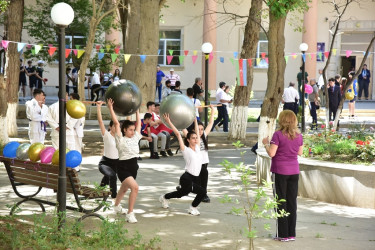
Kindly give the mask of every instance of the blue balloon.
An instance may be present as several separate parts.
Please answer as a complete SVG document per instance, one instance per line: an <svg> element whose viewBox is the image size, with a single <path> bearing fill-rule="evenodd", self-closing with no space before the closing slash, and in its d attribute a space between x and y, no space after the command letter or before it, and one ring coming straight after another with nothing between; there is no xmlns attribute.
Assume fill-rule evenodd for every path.
<svg viewBox="0 0 375 250"><path fill-rule="evenodd" d="M66 167L73 168L74 168L80 165L82 161L82 158L81 153L75 150L70 150L66 155Z"/></svg>
<svg viewBox="0 0 375 250"><path fill-rule="evenodd" d="M16 158L17 154L17 150L20 145L20 143L16 141L12 141L12 142L7 143L3 149L3 156L5 157L12 158Z"/></svg>

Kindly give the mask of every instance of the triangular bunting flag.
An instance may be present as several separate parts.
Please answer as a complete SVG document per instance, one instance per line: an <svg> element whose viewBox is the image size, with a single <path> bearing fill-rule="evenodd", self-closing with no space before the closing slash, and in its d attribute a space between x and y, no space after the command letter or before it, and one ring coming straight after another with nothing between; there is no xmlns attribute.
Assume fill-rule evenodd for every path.
<svg viewBox="0 0 375 250"><path fill-rule="evenodd" d="M233 52L233 55L236 60L238 56L238 52Z"/></svg>
<svg viewBox="0 0 375 250"><path fill-rule="evenodd" d="M259 66L261 59L262 58L256 58L256 62L258 66Z"/></svg>
<svg viewBox="0 0 375 250"><path fill-rule="evenodd" d="M57 48L58 47L49 47L48 52L51 57L55 52Z"/></svg>
<svg viewBox="0 0 375 250"><path fill-rule="evenodd" d="M289 56L284 56L286 63L288 63Z"/></svg>
<svg viewBox="0 0 375 250"><path fill-rule="evenodd" d="M110 50L111 46L112 45L107 44L105 47L106 47L107 52Z"/></svg>
<svg viewBox="0 0 375 250"><path fill-rule="evenodd" d="M296 59L297 55L296 53L293 53L291 54L293 59Z"/></svg>
<svg viewBox="0 0 375 250"><path fill-rule="evenodd" d="M185 56L184 55L180 55L179 58L180 65L182 65L184 61Z"/></svg>
<svg viewBox="0 0 375 250"><path fill-rule="evenodd" d="M170 55L173 55L174 50L168 50Z"/></svg>
<svg viewBox="0 0 375 250"><path fill-rule="evenodd" d="M48 44L48 47L53 47L53 44Z"/></svg>
<svg viewBox="0 0 375 250"><path fill-rule="evenodd" d="M78 53L77 58L80 58L85 52L85 50L78 50Z"/></svg>
<svg viewBox="0 0 375 250"><path fill-rule="evenodd" d="M142 63L144 63L146 58L146 55L140 55L140 59Z"/></svg>
<svg viewBox="0 0 375 250"><path fill-rule="evenodd" d="M308 55L310 60L312 60L312 56L310 52Z"/></svg>
<svg viewBox="0 0 375 250"><path fill-rule="evenodd" d="M65 49L65 58L69 58L68 57L71 51L71 49Z"/></svg>
<svg viewBox="0 0 375 250"><path fill-rule="evenodd" d="M124 57L125 63L127 64L131 56L130 54L125 54Z"/></svg>
<svg viewBox="0 0 375 250"><path fill-rule="evenodd" d="M8 46L9 42L10 41L5 40L2 40L2 45L5 50Z"/></svg>
<svg viewBox="0 0 375 250"><path fill-rule="evenodd" d="M44 45L35 45L35 54L38 54L41 49L43 46Z"/></svg>
<svg viewBox="0 0 375 250"><path fill-rule="evenodd" d="M35 48L31 48L31 51L32 55L35 55Z"/></svg>
<svg viewBox="0 0 375 250"><path fill-rule="evenodd" d="M306 55L304 54L302 54L302 58L305 63L306 60Z"/></svg>
<svg viewBox="0 0 375 250"><path fill-rule="evenodd" d="M193 63L194 65L196 61L198 56L197 55L193 55L192 58Z"/></svg>
<svg viewBox="0 0 375 250"><path fill-rule="evenodd" d="M98 54L98 59L101 60L102 60L103 56L104 58L104 53L100 52Z"/></svg>
<svg viewBox="0 0 375 250"><path fill-rule="evenodd" d="M66 49L70 49L70 45L68 44L66 44L65 47Z"/></svg>
<svg viewBox="0 0 375 250"><path fill-rule="evenodd" d="M73 49L73 52L76 57L78 53L77 49Z"/></svg>
<svg viewBox="0 0 375 250"><path fill-rule="evenodd" d="M266 53L264 52L261 53L261 58L264 59L265 59Z"/></svg>
<svg viewBox="0 0 375 250"><path fill-rule="evenodd" d="M224 63L224 57L220 57L220 59L219 59L221 63Z"/></svg>
<svg viewBox="0 0 375 250"><path fill-rule="evenodd" d="M112 52L111 56L112 62L115 62L118 56L118 54L113 54Z"/></svg>
<svg viewBox="0 0 375 250"><path fill-rule="evenodd" d="M31 49L32 47L31 43L30 45L29 43L27 46L27 49Z"/></svg>
<svg viewBox="0 0 375 250"><path fill-rule="evenodd" d="M102 53L104 53L104 49L102 49L98 50Z"/></svg>
<svg viewBox="0 0 375 250"><path fill-rule="evenodd" d="M314 60L316 54L312 53L311 56L311 60Z"/></svg>
<svg viewBox="0 0 375 250"><path fill-rule="evenodd" d="M351 50L346 50L346 56L347 58L351 56L352 52Z"/></svg>
<svg viewBox="0 0 375 250"><path fill-rule="evenodd" d="M101 46L100 45L96 45L96 49L98 52Z"/></svg>
<svg viewBox="0 0 375 250"><path fill-rule="evenodd" d="M249 67L252 67L252 59L248 59L247 62L248 60Z"/></svg>
<svg viewBox="0 0 375 250"><path fill-rule="evenodd" d="M209 54L205 54L205 60L208 60L209 58Z"/></svg>
<svg viewBox="0 0 375 250"><path fill-rule="evenodd" d="M158 49L158 55L160 55L161 49Z"/></svg>
<svg viewBox="0 0 375 250"><path fill-rule="evenodd" d="M235 65L235 62L233 58L229 58L233 66Z"/></svg>
<svg viewBox="0 0 375 250"><path fill-rule="evenodd" d="M171 62L173 58L173 56L172 55L168 55L167 58L167 64L169 65Z"/></svg>
<svg viewBox="0 0 375 250"><path fill-rule="evenodd" d="M80 49L80 45L75 45L75 47L77 50Z"/></svg>
<svg viewBox="0 0 375 250"><path fill-rule="evenodd" d="M212 51L209 55L209 65L212 61L213 59L213 55Z"/></svg>
<svg viewBox="0 0 375 250"><path fill-rule="evenodd" d="M18 53L19 52L22 50L23 50L24 46L25 48L26 43L18 43L17 46Z"/></svg>
<svg viewBox="0 0 375 250"><path fill-rule="evenodd" d="M324 55L327 59L329 56L329 51L325 51L324 54Z"/></svg>
<svg viewBox="0 0 375 250"><path fill-rule="evenodd" d="M269 59L270 58L266 57L265 60L268 65L269 63Z"/></svg>
<svg viewBox="0 0 375 250"><path fill-rule="evenodd" d="M120 48L118 48L118 47L114 49L114 52L117 54L119 54Z"/></svg>
<svg viewBox="0 0 375 250"><path fill-rule="evenodd" d="M333 56L336 56L337 49L332 49L332 52Z"/></svg>
<svg viewBox="0 0 375 250"><path fill-rule="evenodd" d="M317 57L318 57L321 62L322 60L322 52L318 52Z"/></svg>
<svg viewBox="0 0 375 250"><path fill-rule="evenodd" d="M189 52L188 50L184 50L184 55L187 56Z"/></svg>
<svg viewBox="0 0 375 250"><path fill-rule="evenodd" d="M197 55L197 50L194 50L193 53L194 56Z"/></svg>

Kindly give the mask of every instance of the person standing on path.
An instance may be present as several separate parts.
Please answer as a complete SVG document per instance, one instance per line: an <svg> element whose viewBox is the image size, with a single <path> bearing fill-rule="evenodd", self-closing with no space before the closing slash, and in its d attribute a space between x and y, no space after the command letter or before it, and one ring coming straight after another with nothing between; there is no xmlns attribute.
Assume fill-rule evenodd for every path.
<svg viewBox="0 0 375 250"><path fill-rule="evenodd" d="M300 98L299 103L300 106L302 106L302 104L307 97L307 95L305 92L305 96L303 99L302 95L302 93L301 86L302 88L302 83L308 83L308 74L305 70L305 75L306 76L302 77L302 71L303 67L301 65L300 70L301 71L297 74L298 90Z"/></svg>
<svg viewBox="0 0 375 250"><path fill-rule="evenodd" d="M45 104L45 98L46 96L42 89L35 89L33 93L33 99L25 103L26 109L26 114L29 121L29 128L28 135L29 133L30 144L38 142L44 144L47 123L46 118L48 112L48 108Z"/></svg>
<svg viewBox="0 0 375 250"><path fill-rule="evenodd" d="M362 96L362 91L364 91L365 99L368 100L369 96L369 91L368 93L370 79L371 75L370 71L367 68L367 64L364 64L363 67L361 74L359 75L358 76L359 89L358 94L358 100L360 100Z"/></svg>
<svg viewBox="0 0 375 250"><path fill-rule="evenodd" d="M227 108L228 103L232 103L232 100L226 100L226 94L224 90L226 85L226 83L224 82L220 82L219 84L219 88L216 93L216 100L217 102L223 104L220 106L218 106L218 116L213 125L212 131L215 126L221 122L222 119L223 121L223 130L224 132L228 132L228 126L229 118Z"/></svg>
<svg viewBox="0 0 375 250"><path fill-rule="evenodd" d="M39 60L37 64L36 73L36 88L41 89L43 88L43 82L45 86L46 84L46 79L43 78L43 74L44 70L43 65L44 67L44 61L40 60Z"/></svg>
<svg viewBox="0 0 375 250"><path fill-rule="evenodd" d="M311 79L310 82L311 87L312 85L313 91L309 96L308 98L310 103L310 114L312 117L312 122L311 129L313 130L317 130L317 112L316 112L318 104L319 92L318 86L316 85L316 81L315 79Z"/></svg>
<svg viewBox="0 0 375 250"><path fill-rule="evenodd" d="M168 74L164 77L166 77L166 80L170 80L170 87L172 90L176 87L175 86L176 81L180 81L180 76L174 73L174 69L172 67L170 70L170 74Z"/></svg>
<svg viewBox="0 0 375 250"><path fill-rule="evenodd" d="M339 86L335 84L335 80L334 78L330 78L329 81L328 89L329 101L329 119L330 121L334 121L335 119L338 107L341 97L341 93L340 86Z"/></svg>
<svg viewBox="0 0 375 250"><path fill-rule="evenodd" d="M20 60L20 66L19 83L19 90L22 89L23 98L27 97L26 96L26 85L27 87L26 75L27 71L25 67L22 62L23 62L21 58Z"/></svg>
<svg viewBox="0 0 375 250"><path fill-rule="evenodd" d="M26 68L27 74L29 78L29 83L30 93L31 97L33 95L33 91L36 86L37 83L36 70L35 66L32 65L32 61L30 60L27 62L28 66Z"/></svg>
<svg viewBox="0 0 375 250"><path fill-rule="evenodd" d="M298 110L298 102L300 98L298 91L294 88L295 84L296 83L290 82L289 85L289 87L284 89L284 92L282 97L283 109L284 110L290 110L294 112L297 116Z"/></svg>
<svg viewBox="0 0 375 250"><path fill-rule="evenodd" d="M117 195L117 163L119 158L115 140L114 135L115 137L115 127L112 120L110 121L109 126L107 131L105 127L102 118L101 107L104 102L100 101L96 103L97 105L97 117L99 124L100 129L104 144L104 153L98 165L99 167L99 171L104 175L101 181L100 186L104 186L109 185L111 192L111 196L114 200Z"/></svg>
<svg viewBox="0 0 375 250"><path fill-rule="evenodd" d="M279 203L277 209L279 214L282 210L290 214L285 217L279 217L277 220L277 234L275 240L284 241L291 241L295 240L296 234L297 202L299 171L298 155L301 156L303 152L303 138L297 127L298 124L296 115L291 110L283 110L279 116L279 130L274 133L270 142L269 137L263 138L262 142L265 146L267 154L272 158L271 165L272 178L277 200L285 199L286 201Z"/></svg>
<svg viewBox="0 0 375 250"><path fill-rule="evenodd" d="M187 195L192 191L197 194L195 198L189 208L188 213L192 215L201 215L197 208L198 206L206 195L206 190L202 186L198 185L199 181L199 175L201 171L202 163L202 156L200 150L200 139L196 132L190 131L186 136L184 141L176 127L172 123L169 117L169 114L164 114L164 118L166 122L172 129L174 133L177 137L179 142L180 149L183 155L185 162L185 173L180 177L180 181L181 189L173 192L162 195L159 198L163 208L169 208L169 199L174 198L180 198ZM195 131L199 131L197 120L195 118Z"/></svg>
<svg viewBox="0 0 375 250"><path fill-rule="evenodd" d="M348 105L349 109L349 119L354 119L355 115L355 103L358 93L358 86L357 79L354 79L352 83L352 89L354 93L354 98L351 100L350 100ZM355 74L354 70L348 73L349 81L352 79Z"/></svg>
<svg viewBox="0 0 375 250"><path fill-rule="evenodd" d="M157 65L156 70L157 68L156 77L156 91L158 94L159 103L161 102L162 98L162 81L165 76L165 75L162 70L161 72L160 65Z"/></svg>

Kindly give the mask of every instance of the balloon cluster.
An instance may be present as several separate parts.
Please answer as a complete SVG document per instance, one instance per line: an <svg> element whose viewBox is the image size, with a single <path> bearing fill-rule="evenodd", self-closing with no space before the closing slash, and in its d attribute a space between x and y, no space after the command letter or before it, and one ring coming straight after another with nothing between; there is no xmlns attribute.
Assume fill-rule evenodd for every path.
<svg viewBox="0 0 375 250"><path fill-rule="evenodd" d="M13 141L6 144L3 150L3 156L10 158L16 158L22 160L29 160L33 162L37 162L40 160L41 163L45 163L47 164L51 163L55 165L59 165L59 150L55 150L53 147L49 146L47 147L41 143L34 143L30 145L29 143L24 143L20 144L19 142ZM74 168L80 165L82 161L82 157L79 151L66 149L66 167Z"/></svg>

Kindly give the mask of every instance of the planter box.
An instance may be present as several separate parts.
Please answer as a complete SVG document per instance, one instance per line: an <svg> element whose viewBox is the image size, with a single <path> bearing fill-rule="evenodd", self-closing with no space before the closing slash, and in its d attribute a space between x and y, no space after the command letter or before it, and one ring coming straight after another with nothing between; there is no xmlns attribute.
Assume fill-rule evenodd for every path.
<svg viewBox="0 0 375 250"><path fill-rule="evenodd" d="M356 165L323 161L299 157L300 173L298 196L331 203L352 206L375 209L375 166ZM259 149L255 164L257 173L257 182L261 183L262 178L271 182L271 172L270 174L271 159L267 154L264 149Z"/></svg>

